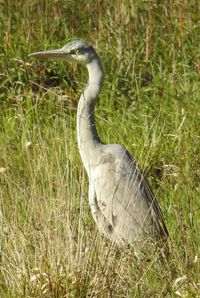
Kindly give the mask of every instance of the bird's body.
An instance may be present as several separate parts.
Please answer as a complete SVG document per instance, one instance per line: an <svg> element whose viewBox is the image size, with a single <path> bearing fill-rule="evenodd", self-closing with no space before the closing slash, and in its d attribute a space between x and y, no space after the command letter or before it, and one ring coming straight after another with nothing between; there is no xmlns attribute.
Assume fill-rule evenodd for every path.
<svg viewBox="0 0 200 298"><path fill-rule="evenodd" d="M78 144L81 157L89 178L89 201L93 217L100 231L101 231L114 242L121 246L130 245L135 247L142 246L149 241L167 237L168 233L163 217L162 212L147 180L137 164L131 157L127 150L123 146L116 144L105 145L100 139L96 130L94 118L94 109L103 81L103 68L99 57L91 45L82 41L72 41L61 49L35 53L30 55L41 58L55 58L78 62L83 64L87 67L89 75L88 83L79 101L77 119L77 130Z"/></svg>

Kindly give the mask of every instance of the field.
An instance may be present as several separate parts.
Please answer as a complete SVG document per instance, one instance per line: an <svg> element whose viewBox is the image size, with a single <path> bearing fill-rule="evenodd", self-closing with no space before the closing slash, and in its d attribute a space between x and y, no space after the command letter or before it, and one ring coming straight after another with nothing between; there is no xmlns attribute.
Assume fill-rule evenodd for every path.
<svg viewBox="0 0 200 298"><path fill-rule="evenodd" d="M134 297L138 298L177 297L200 297L200 125L200 50L199 46L200 28L200 6L198 1L154 1L127 0L106 1L72 1L68 0L34 1L0 0L0 193L0 297ZM105 73L104 85L95 112L96 123L99 134L105 143L120 143L129 150L145 172L161 205L170 234L169 245L171 254L160 261L156 255L150 255L148 259L136 260L131 251L124 251L110 245L109 241L98 232L91 214L88 201L88 179L79 156L76 133L76 115L78 99L87 81L87 71L81 66L71 65L64 62L30 59L28 53L61 47L71 39L82 39L92 43L102 59Z"/></svg>

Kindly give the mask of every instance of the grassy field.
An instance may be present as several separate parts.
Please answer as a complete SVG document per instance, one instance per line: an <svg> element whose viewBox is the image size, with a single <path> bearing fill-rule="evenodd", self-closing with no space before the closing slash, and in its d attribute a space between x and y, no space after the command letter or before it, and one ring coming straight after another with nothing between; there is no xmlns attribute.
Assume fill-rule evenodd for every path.
<svg viewBox="0 0 200 298"><path fill-rule="evenodd" d="M121 0L111 1L68 1L64 0L40 1L26 1L6 0L0 2L0 223L0 297L146 297L200 297L200 145L200 51L199 47L200 25L200 7L198 1L141 1ZM27 57L30 52L60 47L75 37L86 40L94 45L102 59L105 72L105 82L96 110L96 122L101 139L106 143L120 143L128 149L146 172L163 210L170 235L170 256L161 262L153 255L147 260L137 261L129 251L122 251L110 245L109 241L99 234L92 218L88 202L88 180L79 156L76 137L76 114L77 102L87 80L87 72L80 66L52 61L33 60Z"/></svg>

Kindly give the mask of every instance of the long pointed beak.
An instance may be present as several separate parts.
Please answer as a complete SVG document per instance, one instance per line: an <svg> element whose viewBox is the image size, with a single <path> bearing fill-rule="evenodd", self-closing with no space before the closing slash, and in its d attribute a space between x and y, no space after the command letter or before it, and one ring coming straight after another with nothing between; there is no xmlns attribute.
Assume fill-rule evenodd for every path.
<svg viewBox="0 0 200 298"><path fill-rule="evenodd" d="M60 59L64 59L64 54L65 54L63 50L64 49L53 49L55 50L50 50L39 52L33 53L28 55L28 57L45 58Z"/></svg>

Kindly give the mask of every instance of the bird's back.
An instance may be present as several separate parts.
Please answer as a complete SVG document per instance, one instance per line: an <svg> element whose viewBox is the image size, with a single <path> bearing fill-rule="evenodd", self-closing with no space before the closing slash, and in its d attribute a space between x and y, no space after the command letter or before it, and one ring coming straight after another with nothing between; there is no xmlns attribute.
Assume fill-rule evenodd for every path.
<svg viewBox="0 0 200 298"><path fill-rule="evenodd" d="M146 179L136 163L132 159L126 149L119 145L103 145L100 152L98 159L93 167L93 181L96 197L97 208L96 221L100 229L112 240L121 245L126 244L143 243L149 240L168 236L168 232L164 221L162 212L154 195Z"/></svg>

